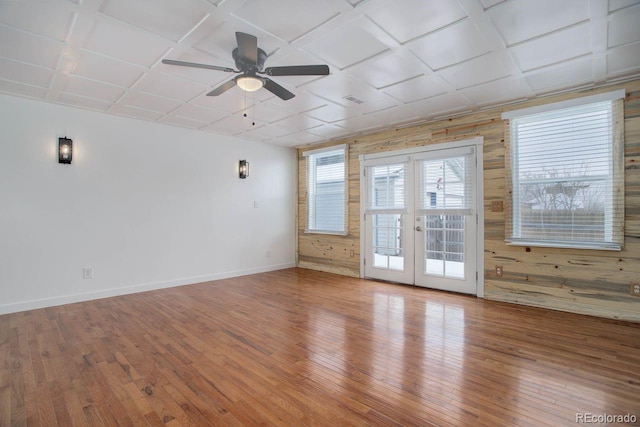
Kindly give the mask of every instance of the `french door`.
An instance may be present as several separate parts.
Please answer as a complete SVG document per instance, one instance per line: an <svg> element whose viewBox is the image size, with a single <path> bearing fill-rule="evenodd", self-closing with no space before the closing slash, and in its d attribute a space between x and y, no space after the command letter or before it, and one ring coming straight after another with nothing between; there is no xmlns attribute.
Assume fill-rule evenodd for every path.
<svg viewBox="0 0 640 427"><path fill-rule="evenodd" d="M477 294L477 210L476 147L472 145L459 147L417 152L409 154L374 158L363 161L364 199L364 276L368 277L462 293Z"/></svg>

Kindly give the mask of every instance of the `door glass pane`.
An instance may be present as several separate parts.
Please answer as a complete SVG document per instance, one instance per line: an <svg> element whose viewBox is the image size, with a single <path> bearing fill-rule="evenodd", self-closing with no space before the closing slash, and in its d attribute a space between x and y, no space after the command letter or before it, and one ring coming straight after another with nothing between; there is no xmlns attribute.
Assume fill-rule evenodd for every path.
<svg viewBox="0 0 640 427"><path fill-rule="evenodd" d="M402 239L404 228L403 214L376 214L372 216L372 237L374 257L374 266L378 268L384 268L396 270L404 270L404 247Z"/></svg>
<svg viewBox="0 0 640 427"><path fill-rule="evenodd" d="M373 253L373 266L377 268L401 271L405 270L404 253L405 246L403 241L404 231L404 223L406 207L405 192L406 188L406 164L402 163L371 166L367 168L368 186L366 206L367 213L371 215L371 234Z"/></svg>
<svg viewBox="0 0 640 427"><path fill-rule="evenodd" d="M425 269L424 274L446 277L464 279L464 234L465 216L461 215L428 215L424 217L425 231L424 233L425 239L424 243L425 247Z"/></svg>
<svg viewBox="0 0 640 427"><path fill-rule="evenodd" d="M369 187L367 206L368 209L405 209L405 171L406 165L402 163L398 164L374 166L368 167Z"/></svg>
<svg viewBox="0 0 640 427"><path fill-rule="evenodd" d="M464 156L434 160L426 160L422 161L422 177L419 205L419 209L435 210L454 209L470 209L472 201L470 192L470 188L472 181L468 175L471 172L467 166L468 158Z"/></svg>

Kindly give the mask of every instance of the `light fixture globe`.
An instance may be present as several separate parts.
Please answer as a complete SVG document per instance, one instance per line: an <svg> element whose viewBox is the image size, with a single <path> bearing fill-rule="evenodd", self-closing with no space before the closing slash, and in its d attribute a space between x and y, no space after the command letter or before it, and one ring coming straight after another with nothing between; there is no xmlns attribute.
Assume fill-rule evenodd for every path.
<svg viewBox="0 0 640 427"><path fill-rule="evenodd" d="M249 92L253 92L258 90L264 86L264 81L262 78L255 76L249 76L244 75L236 77L236 83L239 87L245 91Z"/></svg>

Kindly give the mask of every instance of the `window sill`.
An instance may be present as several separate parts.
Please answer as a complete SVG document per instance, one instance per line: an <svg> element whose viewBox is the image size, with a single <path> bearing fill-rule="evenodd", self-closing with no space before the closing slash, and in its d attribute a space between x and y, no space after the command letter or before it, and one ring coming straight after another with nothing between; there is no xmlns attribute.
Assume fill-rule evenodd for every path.
<svg viewBox="0 0 640 427"><path fill-rule="evenodd" d="M317 234L332 235L345 236L349 233L345 232L337 231L317 230L311 230L305 229L303 234Z"/></svg>
<svg viewBox="0 0 640 427"><path fill-rule="evenodd" d="M567 242L550 242L530 240L510 239L506 239L505 241L508 246L523 246L540 247L551 248L570 249L593 250L622 251L622 245L611 243L605 243L597 244L599 243L576 242L571 243Z"/></svg>

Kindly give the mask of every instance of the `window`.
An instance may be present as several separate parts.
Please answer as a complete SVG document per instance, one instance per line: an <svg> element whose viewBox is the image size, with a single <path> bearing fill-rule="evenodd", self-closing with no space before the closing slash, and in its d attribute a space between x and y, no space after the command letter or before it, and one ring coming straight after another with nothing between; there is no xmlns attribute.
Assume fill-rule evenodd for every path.
<svg viewBox="0 0 640 427"><path fill-rule="evenodd" d="M507 146L507 186L511 193L507 215L506 241L511 244L538 246L620 250L623 243L624 197L624 157L622 99L625 95L623 90L553 104L505 113L502 118L510 120L510 142Z"/></svg>
<svg viewBox="0 0 640 427"><path fill-rule="evenodd" d="M304 153L307 160L307 226L305 232L333 234L346 234L346 144L323 149L315 150Z"/></svg>

